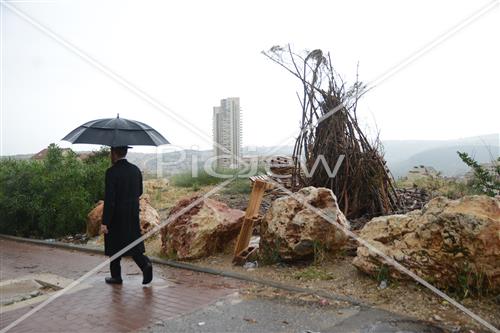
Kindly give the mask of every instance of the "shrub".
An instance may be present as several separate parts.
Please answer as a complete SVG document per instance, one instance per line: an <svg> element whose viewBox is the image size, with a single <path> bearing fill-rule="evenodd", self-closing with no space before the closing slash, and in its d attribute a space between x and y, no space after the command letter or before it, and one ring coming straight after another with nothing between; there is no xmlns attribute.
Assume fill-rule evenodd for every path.
<svg viewBox="0 0 500 333"><path fill-rule="evenodd" d="M474 174L474 178L469 184L472 188L477 194L485 194L493 197L500 194L500 158L499 156L495 162L494 160L494 167L492 171L487 170L486 168L482 166L465 152L457 152L462 161L469 166L472 170Z"/></svg>
<svg viewBox="0 0 500 333"><path fill-rule="evenodd" d="M197 176L193 177L192 172L188 171L177 174L171 177L172 184L179 187L194 187L192 188L203 186L211 185L215 185L219 183L225 179L214 177L203 170L199 170Z"/></svg>
<svg viewBox="0 0 500 333"><path fill-rule="evenodd" d="M104 195L104 176L106 168L109 167L109 159L105 150L101 149L96 155L90 157L84 162L78 159L76 154L71 152L63 156L62 150L52 143L48 148L47 157L43 161L29 160L17 160L7 159L0 161L0 232L22 236L49 237L55 237L85 231L87 214L97 200L102 199Z"/></svg>
<svg viewBox="0 0 500 333"><path fill-rule="evenodd" d="M448 179L438 176L436 177L428 177L416 180L413 184L414 187L425 190L430 196L431 199L437 196L444 196L450 199L457 199L467 195L476 194L466 183L461 182L454 179Z"/></svg>
<svg viewBox="0 0 500 333"><path fill-rule="evenodd" d="M250 193L252 189L250 180L247 178L238 178L229 183L226 188L224 188L223 192L227 194L248 194Z"/></svg>
<svg viewBox="0 0 500 333"><path fill-rule="evenodd" d="M172 176L171 179L172 184L179 187L185 187L198 188L205 186L216 185L232 177L237 177L234 181L229 184L227 188L230 193L249 193L251 190L247 172L245 170L231 169L217 169L216 173L222 176L213 175L204 170L198 170L195 177L190 170Z"/></svg>

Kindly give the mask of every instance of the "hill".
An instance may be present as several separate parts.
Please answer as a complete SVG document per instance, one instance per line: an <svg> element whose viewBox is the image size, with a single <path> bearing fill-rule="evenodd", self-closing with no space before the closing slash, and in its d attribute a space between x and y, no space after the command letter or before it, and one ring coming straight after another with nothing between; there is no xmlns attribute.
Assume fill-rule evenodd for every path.
<svg viewBox="0 0 500 333"><path fill-rule="evenodd" d="M396 178L403 176L414 166L420 165L431 166L446 176L459 176L464 174L468 171L468 167L461 161L456 152L459 151L466 152L480 163L486 163L490 162L498 157L500 152L499 136L497 133L488 135L450 140L391 140L383 142L385 158L391 171Z"/></svg>

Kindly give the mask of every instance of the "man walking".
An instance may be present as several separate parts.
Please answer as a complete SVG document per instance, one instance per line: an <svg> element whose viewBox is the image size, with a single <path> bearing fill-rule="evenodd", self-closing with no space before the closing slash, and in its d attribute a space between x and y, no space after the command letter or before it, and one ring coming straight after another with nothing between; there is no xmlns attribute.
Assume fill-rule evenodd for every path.
<svg viewBox="0 0 500 333"><path fill-rule="evenodd" d="M141 237L139 215L139 198L143 191L141 171L135 165L128 162L125 158L127 153L128 147L111 147L111 160L113 164L106 172L105 179L105 197L101 230L104 234L105 244L105 255L112 256L137 239ZM143 272L143 284L151 283L153 276L152 264L148 257L144 255L145 249L143 241L127 251L122 256L131 256L135 262ZM110 262L110 267L111 277L105 277L106 283L115 284L122 284L120 257Z"/></svg>

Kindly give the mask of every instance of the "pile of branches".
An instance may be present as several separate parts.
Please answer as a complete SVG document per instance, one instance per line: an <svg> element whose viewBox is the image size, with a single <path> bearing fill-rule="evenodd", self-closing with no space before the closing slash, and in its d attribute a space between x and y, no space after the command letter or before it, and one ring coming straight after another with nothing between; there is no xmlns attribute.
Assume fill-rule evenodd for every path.
<svg viewBox="0 0 500 333"><path fill-rule="evenodd" d="M411 188L398 188L397 190L399 197L403 204L405 210L400 213L405 213L411 211L423 208L431 199L431 195L427 190L415 187Z"/></svg>
<svg viewBox="0 0 500 333"><path fill-rule="evenodd" d="M306 51L302 54L295 53L289 45L285 47L275 46L263 53L267 57L284 68L301 81L303 92L297 93L302 109L300 131L295 144L293 155L293 163L292 184L330 188L336 195L341 209L348 218L384 215L400 210L401 206L392 178L380 151L380 142L378 136L373 143L369 141L359 126L356 112L358 101L367 90L356 74L356 82L349 87L333 68L331 57L320 50ZM328 164L329 170L321 164ZM309 171L305 175L304 170Z"/></svg>

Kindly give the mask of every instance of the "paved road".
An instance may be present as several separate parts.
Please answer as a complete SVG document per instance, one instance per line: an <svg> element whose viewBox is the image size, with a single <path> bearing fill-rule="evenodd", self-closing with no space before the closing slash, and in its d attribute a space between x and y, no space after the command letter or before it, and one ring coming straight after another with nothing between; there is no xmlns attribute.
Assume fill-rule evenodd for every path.
<svg viewBox="0 0 500 333"><path fill-rule="evenodd" d="M442 333L447 331L409 318L405 318L385 311L371 308L355 306L340 307L330 306L324 307L311 304L299 304L281 299L246 299L231 295L221 300L201 309L177 318L158 322L142 331L144 333L159 333L163 332L174 333L230 333L234 332L243 333L277 332L290 333L412 333Z"/></svg>
<svg viewBox="0 0 500 333"><path fill-rule="evenodd" d="M312 304L297 303L294 296L287 299L274 299L250 297L244 292L250 285L237 280L156 265L154 283L147 288L141 286L142 274L131 260L123 262L124 285L118 286L107 285L102 281L109 273L106 268L85 281L74 292L63 295L9 331L14 332L123 332L137 331L153 333L164 332L344 332L374 333L391 332L420 332L437 333L443 330L383 311L341 303L337 306L322 307ZM40 280L61 285L78 278L104 260L104 256L0 239L1 259L0 287L13 280L33 276ZM34 304L15 309L15 304L0 308L0 329L5 327L28 311Z"/></svg>

